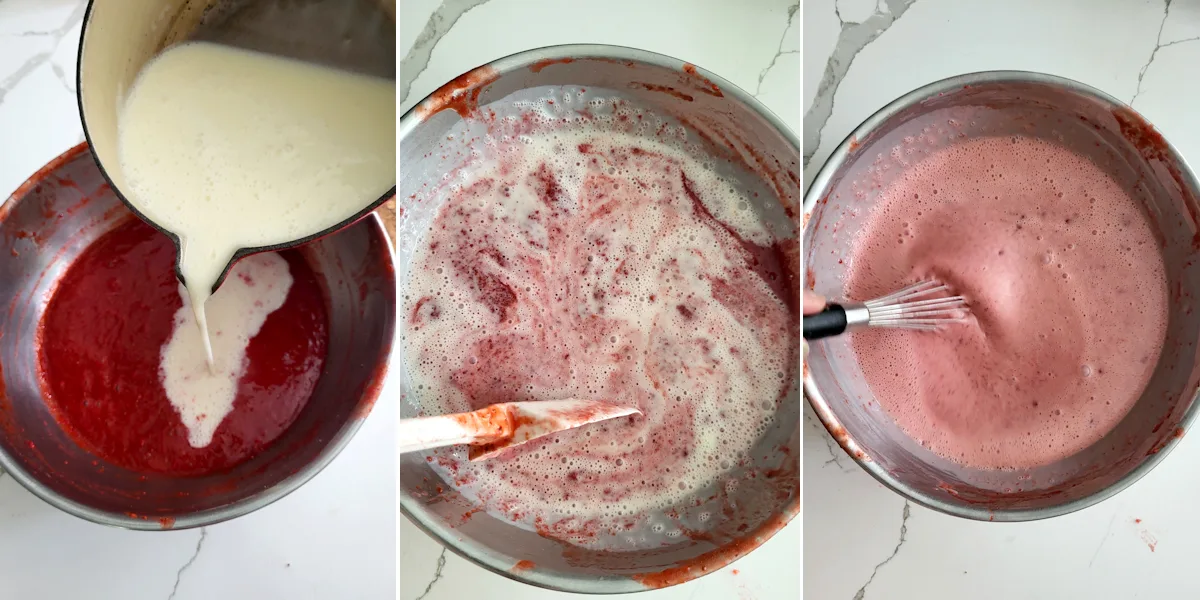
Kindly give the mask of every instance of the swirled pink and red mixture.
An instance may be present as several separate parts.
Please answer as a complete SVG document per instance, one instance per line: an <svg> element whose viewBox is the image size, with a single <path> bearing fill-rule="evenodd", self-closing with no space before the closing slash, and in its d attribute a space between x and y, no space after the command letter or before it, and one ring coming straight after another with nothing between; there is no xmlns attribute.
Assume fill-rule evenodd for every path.
<svg viewBox="0 0 1200 600"><path fill-rule="evenodd" d="M778 406L791 386L799 351L797 280L788 270L781 242L752 207L754 199L679 145L628 133L586 126L533 132L494 147L495 153L442 190L445 200L414 263L404 297L405 359L421 409L426 415L467 411L502 402L584 398L637 406L643 413L548 436L488 461L469 463L462 448L434 452L426 458L457 488L496 515L576 543L587 543L586 533L594 528L628 532L693 501L702 490L726 483L721 476L740 463L772 423Z"/></svg>

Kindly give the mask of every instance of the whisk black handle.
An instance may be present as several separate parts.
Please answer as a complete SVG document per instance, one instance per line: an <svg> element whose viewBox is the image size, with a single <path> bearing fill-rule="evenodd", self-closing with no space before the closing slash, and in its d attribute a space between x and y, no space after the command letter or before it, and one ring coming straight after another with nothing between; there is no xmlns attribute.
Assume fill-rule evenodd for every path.
<svg viewBox="0 0 1200 600"><path fill-rule="evenodd" d="M848 322L846 310L841 305L828 303L824 310L819 313L803 316L803 335L805 340L815 340L838 335L847 330Z"/></svg>

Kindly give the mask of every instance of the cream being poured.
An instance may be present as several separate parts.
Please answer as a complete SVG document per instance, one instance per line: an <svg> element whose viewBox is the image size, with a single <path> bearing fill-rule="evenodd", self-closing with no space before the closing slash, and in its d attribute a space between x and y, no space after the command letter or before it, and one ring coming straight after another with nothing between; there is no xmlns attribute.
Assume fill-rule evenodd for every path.
<svg viewBox="0 0 1200 600"><path fill-rule="evenodd" d="M395 82L209 43L193 42L171 47L149 62L139 74L120 111L118 130L122 191L143 216L179 237L181 247L178 263L209 365L216 371L222 359L214 356L205 304L236 250L281 244L314 235L354 216L395 184Z"/></svg>
<svg viewBox="0 0 1200 600"><path fill-rule="evenodd" d="M213 326L211 333L214 362L208 366L199 338L203 330L198 327L185 290L180 286L184 302L176 314L172 336L163 347L159 375L168 398L188 430L188 441L193 448L208 447L221 423L233 409L239 382L247 367L247 347L262 328L268 316L283 305L293 282L287 261L275 253L262 253L239 260L218 292L213 295L207 307Z"/></svg>

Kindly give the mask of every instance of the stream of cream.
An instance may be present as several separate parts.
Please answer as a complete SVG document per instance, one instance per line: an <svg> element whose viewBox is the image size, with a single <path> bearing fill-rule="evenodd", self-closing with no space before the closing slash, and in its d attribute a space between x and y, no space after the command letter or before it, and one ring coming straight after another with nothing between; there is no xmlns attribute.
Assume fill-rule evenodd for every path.
<svg viewBox="0 0 1200 600"><path fill-rule="evenodd" d="M179 265L210 368L215 364L205 306L224 270L238 249L277 245L314 235L352 217L396 184L395 132L396 116L395 82L211 43L191 42L169 48L143 67L121 109L118 122L120 168L126 183L122 191L145 217L181 238Z"/></svg>

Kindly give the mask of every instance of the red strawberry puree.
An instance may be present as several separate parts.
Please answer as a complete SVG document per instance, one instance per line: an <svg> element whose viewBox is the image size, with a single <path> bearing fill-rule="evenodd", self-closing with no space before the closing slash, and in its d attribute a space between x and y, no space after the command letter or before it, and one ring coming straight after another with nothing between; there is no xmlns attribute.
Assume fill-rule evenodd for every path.
<svg viewBox="0 0 1200 600"><path fill-rule="evenodd" d="M164 390L160 369L163 347L171 336L182 301L174 273L175 247L165 235L135 219L103 236L84 251L60 280L42 322L39 342L43 381L59 422L78 444L108 462L138 472L185 476L197 476L224 471L256 455L286 431L305 405L318 379L325 354L327 322L322 290L304 259L295 251L281 253L294 279L283 306L271 313L246 350L246 370L239 381L233 409L216 430L212 443L199 449L190 445L188 431Z"/></svg>
<svg viewBox="0 0 1200 600"><path fill-rule="evenodd" d="M498 402L576 398L601 399L637 407L644 413L553 435L486 461L469 463L462 448L434 452L427 458L463 493L481 502L488 512L561 539L587 546L596 530L632 530L651 516L687 503L740 462L768 427L787 388L799 348L796 291L788 290L779 243L730 184L677 147L631 135L582 127L530 134L520 144L499 144L496 159L481 160L461 183L451 187L424 245L415 258L404 309L408 322L406 357L422 412L429 414L468 411Z"/></svg>
<svg viewBox="0 0 1200 600"><path fill-rule="evenodd" d="M853 333L851 345L877 399L904 431L937 453L961 464L988 469L1027 469L1063 459L1091 445L1110 432L1138 400L1157 361L1165 335L1167 296L1163 262L1151 229L1134 199L1104 170L1060 145L1028 137L993 137L957 143L924 159L884 191L854 249L844 293L852 299L872 298L923 278L940 278L968 298L972 314L968 322L937 333L873 330Z"/></svg>

